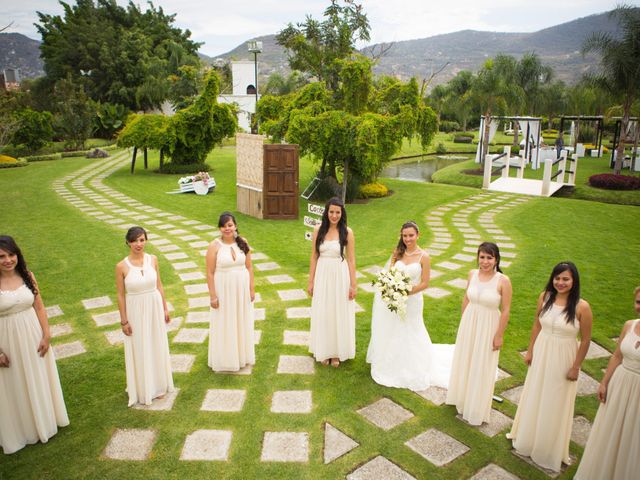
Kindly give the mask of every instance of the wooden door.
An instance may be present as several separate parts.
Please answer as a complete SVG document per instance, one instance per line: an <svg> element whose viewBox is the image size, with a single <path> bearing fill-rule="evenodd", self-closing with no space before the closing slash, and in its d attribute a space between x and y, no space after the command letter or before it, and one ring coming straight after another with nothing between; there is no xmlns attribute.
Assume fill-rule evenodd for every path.
<svg viewBox="0 0 640 480"><path fill-rule="evenodd" d="M264 146L263 219L298 219L298 184L299 168L298 145L288 145L274 144Z"/></svg>

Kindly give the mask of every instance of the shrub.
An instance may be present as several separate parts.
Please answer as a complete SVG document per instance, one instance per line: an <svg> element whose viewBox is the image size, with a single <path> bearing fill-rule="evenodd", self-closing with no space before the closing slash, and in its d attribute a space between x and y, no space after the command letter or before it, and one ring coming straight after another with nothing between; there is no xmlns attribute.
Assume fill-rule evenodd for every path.
<svg viewBox="0 0 640 480"><path fill-rule="evenodd" d="M42 161L57 160L61 158L61 156L58 152L54 154L38 155L34 155L26 157L25 160L28 162L35 162Z"/></svg>
<svg viewBox="0 0 640 480"><path fill-rule="evenodd" d="M179 164L171 162L164 164L160 173L173 174L196 174L200 172L205 172L210 170L210 166L206 163L184 164Z"/></svg>
<svg viewBox="0 0 640 480"><path fill-rule="evenodd" d="M447 153L447 149L443 142L439 142L436 148L436 153L440 154L444 154Z"/></svg>
<svg viewBox="0 0 640 480"><path fill-rule="evenodd" d="M592 142L595 140L596 133L596 129L586 125L582 125L579 129L577 142L581 143Z"/></svg>
<svg viewBox="0 0 640 480"><path fill-rule="evenodd" d="M518 145L511 145L510 150L511 155L518 156L520 152L520 146Z"/></svg>
<svg viewBox="0 0 640 480"><path fill-rule="evenodd" d="M109 153L104 150L99 148L95 148L95 149L89 152L86 156L88 158L104 158L109 157Z"/></svg>
<svg viewBox="0 0 640 480"><path fill-rule="evenodd" d="M79 150L77 151L66 151L61 153L61 157L63 158L78 157L85 157L91 152L87 150Z"/></svg>
<svg viewBox="0 0 640 480"><path fill-rule="evenodd" d="M0 168L11 168L24 166L28 165L26 161L19 159L6 155L0 155Z"/></svg>
<svg viewBox="0 0 640 480"><path fill-rule="evenodd" d="M596 174L589 177L589 184L594 187L610 190L635 190L640 189L640 177L624 175L619 175L604 173L606 174Z"/></svg>
<svg viewBox="0 0 640 480"><path fill-rule="evenodd" d="M554 129L546 129L541 132L543 136L552 136L557 137L558 133L558 130Z"/></svg>
<svg viewBox="0 0 640 480"><path fill-rule="evenodd" d="M361 185L359 190L361 198L379 198L387 196L389 192L387 187L381 183L375 182Z"/></svg>
<svg viewBox="0 0 640 480"><path fill-rule="evenodd" d="M467 136L458 135L454 137L453 142L456 143L464 143L468 144L472 143L473 139L473 137Z"/></svg>
<svg viewBox="0 0 640 480"><path fill-rule="evenodd" d="M448 133L460 130L460 125L458 122L454 121L440 121L439 126L439 131Z"/></svg>
<svg viewBox="0 0 640 480"><path fill-rule="evenodd" d="M26 108L15 113L15 117L18 119L20 126L13 136L12 141L13 145L24 145L31 153L43 147L53 139L52 114L46 111L42 112L35 111L29 108Z"/></svg>

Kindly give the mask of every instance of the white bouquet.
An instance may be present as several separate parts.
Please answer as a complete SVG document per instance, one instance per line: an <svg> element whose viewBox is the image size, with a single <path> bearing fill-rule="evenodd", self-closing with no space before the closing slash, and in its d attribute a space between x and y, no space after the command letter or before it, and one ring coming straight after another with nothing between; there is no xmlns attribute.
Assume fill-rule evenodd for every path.
<svg viewBox="0 0 640 480"><path fill-rule="evenodd" d="M407 298L412 289L411 281L408 275L395 267L392 267L388 270L381 270L378 274L375 280L372 281L372 285L377 288L381 295L382 300L390 311L396 313L403 319L406 312L406 304Z"/></svg>

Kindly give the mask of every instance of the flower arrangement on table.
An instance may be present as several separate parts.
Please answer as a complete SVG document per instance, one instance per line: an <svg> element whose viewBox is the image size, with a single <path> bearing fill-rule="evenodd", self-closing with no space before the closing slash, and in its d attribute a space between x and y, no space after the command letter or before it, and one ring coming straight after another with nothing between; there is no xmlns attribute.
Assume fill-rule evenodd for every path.
<svg viewBox="0 0 640 480"><path fill-rule="evenodd" d="M403 319L406 312L406 304L407 298L412 289L410 277L404 272L392 266L389 270L381 270L372 284L380 292L382 300L390 311L396 313Z"/></svg>

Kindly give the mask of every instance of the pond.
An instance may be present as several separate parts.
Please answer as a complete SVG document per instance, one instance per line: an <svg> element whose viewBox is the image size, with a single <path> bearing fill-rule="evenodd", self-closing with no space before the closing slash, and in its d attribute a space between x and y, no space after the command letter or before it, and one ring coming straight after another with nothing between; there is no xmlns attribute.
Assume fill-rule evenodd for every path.
<svg viewBox="0 0 640 480"><path fill-rule="evenodd" d="M404 180L426 182L431 182L433 173L447 166L467 160L471 156L459 155L435 155L419 157L413 161L398 161L388 164L383 171L381 177L394 178Z"/></svg>

